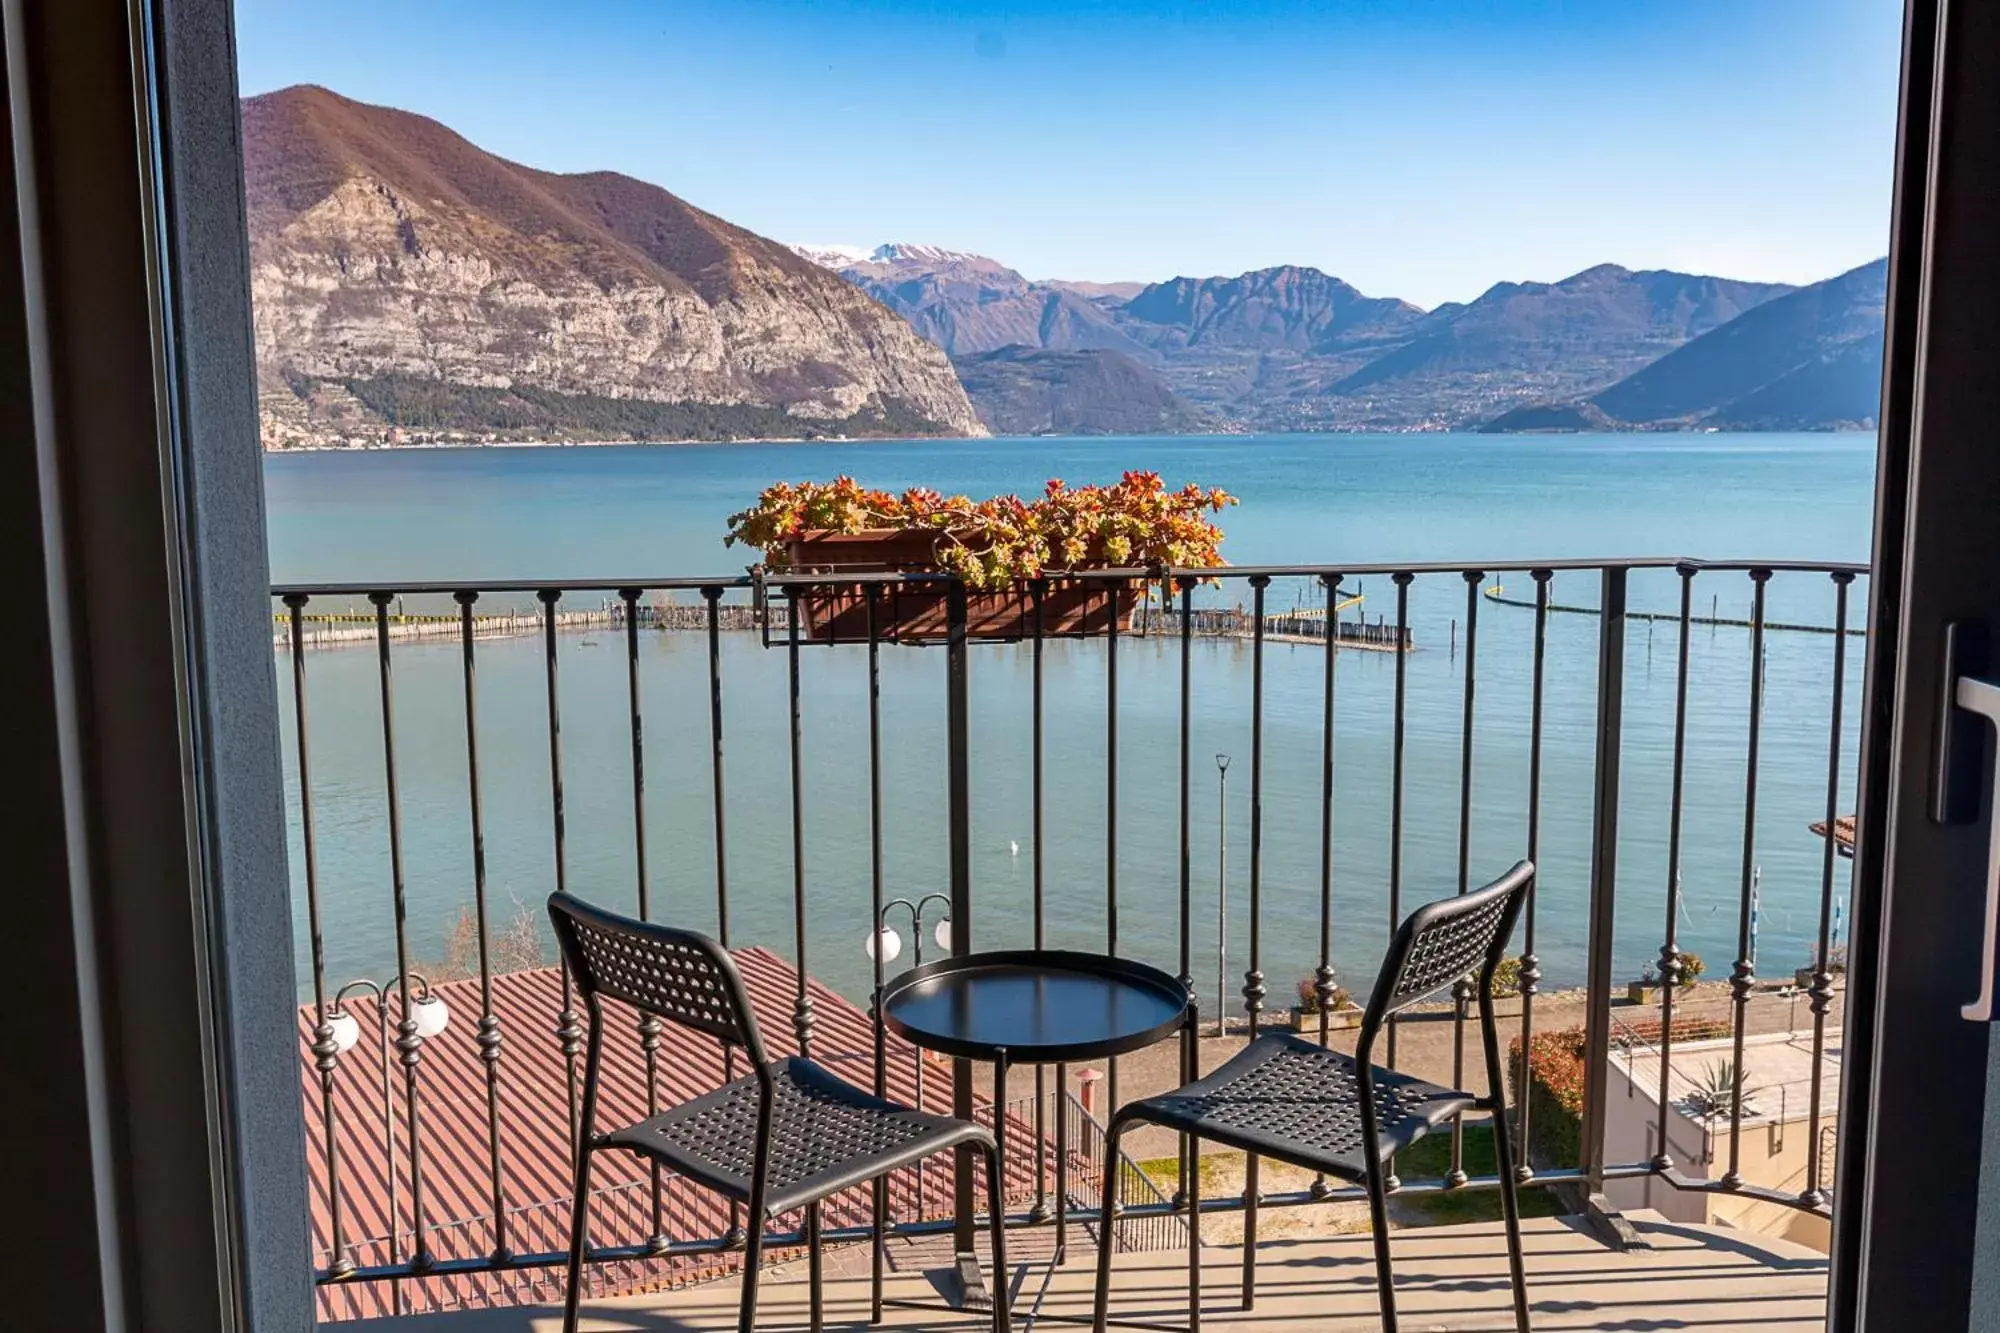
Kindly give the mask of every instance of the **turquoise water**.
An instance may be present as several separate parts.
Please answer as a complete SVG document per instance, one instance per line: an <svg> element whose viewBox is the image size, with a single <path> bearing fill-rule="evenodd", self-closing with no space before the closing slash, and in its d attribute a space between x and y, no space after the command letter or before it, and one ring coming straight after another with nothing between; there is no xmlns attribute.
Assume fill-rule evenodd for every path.
<svg viewBox="0 0 2000 1333"><path fill-rule="evenodd" d="M1589 437L1307 436L455 450L277 455L266 461L273 569L277 581L643 579L738 572L748 557L721 545L724 518L770 480L850 473L873 485L987 493L1110 478L1130 466L1228 488L1244 502L1223 517L1236 564L1510 560L1649 555L1865 560L1868 552L1875 443L1866 435ZM309 654L315 815L329 979L394 971L377 662L366 648ZM1760 972L1785 974L1807 961L1821 883L1822 845L1805 827L1825 813L1832 637L1771 634L1754 861L1761 879ZM803 684L809 968L851 995L863 992L869 875L864 654L843 648L807 651ZM472 893L463 696L455 644L406 644L394 650L399 781L413 953L432 958ZM1742 872L1749 635L1725 627L1693 633L1681 938L1721 976L1736 951L1736 900ZM1119 951L1177 967L1179 667L1174 646L1126 639L1120 646ZM1274 1003L1314 964L1318 930L1322 649L1278 644L1267 649L1262 949ZM793 954L784 657L742 634L724 636L730 900L734 938ZM648 633L642 641L649 881L655 915L713 928L715 891L704 645L698 636ZM1048 648L1046 858L1050 942L1100 948L1106 940L1104 648L1076 642ZM482 640L479 650L479 728L489 876L498 916L535 908L553 883L544 684L537 640ZM624 641L601 631L560 641L570 887L615 906L636 900ZM1580 981L1584 957L1598 621L1560 614L1549 633L1538 949L1551 984ZM1456 889L1466 583L1453 575L1420 578L1411 593L1404 902ZM1333 955L1346 981L1364 984L1386 938L1392 657L1352 651L1338 656ZM972 659L976 944L996 948L1028 942L1032 859L1026 647L980 646ZM1212 998L1216 966L1217 752L1230 756L1230 990L1240 986L1249 931L1250 654L1246 643L1204 642L1194 650L1195 973ZM1621 972L1636 973L1662 939L1675 629L1634 623L1627 644L1617 950ZM890 647L883 655L886 886L911 897L946 885L942 654ZM1532 614L1485 601L1479 609L1470 857L1475 879L1525 851ZM1773 617L1825 623L1833 605L1825 576L1793 574L1770 585ZM1850 809L1862 641L1849 639L1841 808ZM1746 615L1748 579L1720 573L1696 580L1700 609ZM1636 574L1633 608L1673 610L1672 574ZM307 959L296 771L290 771L300 966ZM1595 574L1560 574L1555 601L1594 604ZM1369 617L1395 614L1388 579L1359 578ZM1310 596L1302 581L1279 580L1269 596L1278 609ZM1525 576L1505 579L1510 595L1533 595Z"/></svg>

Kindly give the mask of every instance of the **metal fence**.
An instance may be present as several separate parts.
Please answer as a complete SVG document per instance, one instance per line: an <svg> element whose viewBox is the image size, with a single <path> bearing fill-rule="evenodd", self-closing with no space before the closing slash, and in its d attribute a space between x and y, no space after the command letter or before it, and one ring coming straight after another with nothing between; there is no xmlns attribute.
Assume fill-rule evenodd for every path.
<svg viewBox="0 0 2000 1333"><path fill-rule="evenodd" d="M1405 880L1408 683L1411 588L1440 586L1463 602L1448 639L1460 671L1456 888L1475 884L1471 844L1482 605L1503 600L1487 579L1528 579L1532 672L1525 732L1526 783L1518 792L1521 854L1542 861L1545 698L1550 671L1594 671L1582 1161L1533 1169L1525 1164L1531 1127L1525 1103L1514 1116L1524 1184L1599 1187L1605 1179L1652 1175L1680 1189L1746 1195L1825 1215L1829 1208L1828 1152L1811 1152L1808 1187L1792 1195L1747 1182L1736 1167L1742 1105L1718 1130L1726 1170L1714 1181L1683 1176L1664 1148L1649 1161L1605 1161L1606 1081L1612 1049L1621 774L1629 630L1645 621L1677 629L1665 878L1659 886L1658 974L1664 981L1656 1119L1665 1145L1682 958L1680 874L1689 729L1689 646L1695 626L1717 622L1747 629L1750 667L1742 710L1742 858L1729 998L1738 1072L1757 973L1753 959L1760 744L1765 706L1768 589L1775 577L1814 583L1832 604L1832 621L1825 641L1827 822L1841 816L1847 656L1854 631L1851 592L1866 566L1821 562L1659 560L1239 567L1215 570L1103 571L1038 581L1021 591L1028 663L1033 943L1043 945L1050 903L1044 864L1045 774L1066 740L1045 735L1043 594L1058 582L1163 590L1162 606L1139 622L1179 657L1179 771L1145 777L1178 785L1177 972L1194 994L1196 893L1191 847L1195 792L1193 641L1204 632L1240 636L1249 656L1248 719L1248 938L1240 995L1252 1036L1271 1022L1263 935L1266 829L1267 644L1326 643L1319 688L1318 911L1313 989L1324 1043L1335 990L1334 717L1342 657L1356 645L1355 621L1267 608L1274 580L1306 581L1332 609L1363 578L1388 581L1393 605L1364 636L1391 659L1393 702L1387 717L1388 863L1370 929L1384 930L1417 905ZM968 661L981 648L968 633L966 588L947 577L790 574L765 578L661 578L586 582L279 586L272 592L287 611L281 650L289 656L311 966L312 1063L320 1078L332 1221L322 1285L530 1269L561 1263L559 1246L526 1251L509 1239L501 1163L509 1058L489 995L479 1019L493 1231L480 1251L439 1258L425 1201L421 997L397 987L396 1058L402 1089L404 1179L412 1243L397 1260L361 1263L342 1224L334 1081L342 1075L322 933L308 716L313 607L365 598L373 606L388 871L397 975L412 967L399 805L393 608L409 597L455 600L480 978L490 983L491 928L477 694L481 605L531 597L538 602L553 859L546 888L567 886L564 747L558 686L564 605L610 606L624 651L632 837L640 915L649 915L641 637L658 627L693 632L705 640L716 921L725 944L780 943L732 938L730 844L735 828L724 782L724 624L743 622L742 599L791 607L792 614L759 622L786 664L791 848L797 1045L810 1051L815 1021L807 911L801 699L811 644L798 599L833 586L866 598L866 776L873 871L861 910L883 917L882 656L897 651L879 618L885 591L920 585L943 600L950 914L967 940L979 905L972 876ZM1083 1192L1071 1159L1090 1154L1095 1122L1075 1116L1061 1069L1031 1100L1021 1151L1032 1153L1034 1188L1008 1225L1065 1227ZM1084 634L1103 656L1105 776L1101 897L1106 953L1120 950L1120 644L1130 630L1110 615ZM668 1236L655 1189L646 1233L592 1249L593 1259L627 1261L734 1249L741 1235ZM1520 941L1518 1030L1524 1043L1535 1034L1542 977L1535 895L1528 898ZM1594 661L1549 662L1550 617L1577 610L1598 616ZM565 1004L555 1033L508 1033L508 1041L553 1041L566 1071L573 1120L583 1028L564 977ZM1173 1217L1184 1206L1134 1171L1119 1231ZM1501 1181L1467 1172L1462 1127L1453 1126L1448 1169L1438 1180L1401 1180L1403 1192L1494 1189ZM1836 897L1836 847L1826 839L1813 958L1829 958ZM1807 987L1814 1053L1824 1051L1834 983L1822 960ZM1678 591L1678 612L1635 613L1627 606L1631 578L1640 573ZM1697 584L1748 592L1744 618L1697 615ZM1454 1069L1462 1076L1471 984L1457 986L1449 1015ZM1264 1208L1361 1196L1357 1186L1261 1195ZM1198 587L1214 579L1248 608L1224 615L1197 604ZM1241 1197L1202 1200L1204 1211L1241 1208L1259 1195L1254 1167ZM893 1216L891 1230L915 1235L950 1225L933 1217ZM1819 1061L1804 1093L1812 1125L1824 1120ZM961 1064L954 1082L958 1111L972 1111L973 1083ZM664 617L644 608L660 595L700 598ZM1588 607L1551 600L1556 583L1592 594ZM866 1222L827 1229L829 1242L871 1237ZM885 1037L877 1019L872 1076L884 1088ZM1397 1063L1399 1022L1386 1030L1386 1061ZM1120 1074L1113 1061L1105 1089L1116 1106Z"/></svg>

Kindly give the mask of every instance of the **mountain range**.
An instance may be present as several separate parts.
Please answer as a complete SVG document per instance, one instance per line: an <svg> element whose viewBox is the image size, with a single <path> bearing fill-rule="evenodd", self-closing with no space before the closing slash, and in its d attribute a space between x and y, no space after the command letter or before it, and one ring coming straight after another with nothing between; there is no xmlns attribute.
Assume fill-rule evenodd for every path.
<svg viewBox="0 0 2000 1333"><path fill-rule="evenodd" d="M1602 264L1555 282L1500 282L1473 300L1427 310L1303 265L1153 282L1030 279L995 258L929 245L785 246L736 226L655 186L610 172L557 175L502 160L426 118L302 86L246 100L242 112L263 435L269 447L459 439L726 439L1006 433L1817 428L1871 424L1880 370L1884 263L1804 287Z"/></svg>
<svg viewBox="0 0 2000 1333"><path fill-rule="evenodd" d="M363 105L314 86L249 98L242 107L253 303L264 436L269 446L421 438L702 438L983 433L946 356L851 284L780 246L701 210L658 187L610 172L552 175L486 153L435 121L393 109Z"/></svg>
<svg viewBox="0 0 2000 1333"><path fill-rule="evenodd" d="M1698 337L1604 389L1578 401L1550 403L1517 409L1488 424L1487 430L1636 428L1758 430L1873 426L1877 411L1882 367L1886 294L1886 260L1879 260L1770 301Z"/></svg>
<svg viewBox="0 0 2000 1333"><path fill-rule="evenodd" d="M1011 345L1062 351L1100 349L1117 352L1155 373L1169 390L1201 409L1199 419L1251 429L1444 429L1480 426L1519 408L1577 398L1607 386L1794 288L1783 285L1599 264L1555 283L1499 283L1472 301L1425 310L1399 298L1370 296L1319 269L1286 265L1230 277L1178 278L1137 287L1032 281L991 258L928 246L886 245L873 250L827 246L808 252L901 316L963 368L964 357Z"/></svg>

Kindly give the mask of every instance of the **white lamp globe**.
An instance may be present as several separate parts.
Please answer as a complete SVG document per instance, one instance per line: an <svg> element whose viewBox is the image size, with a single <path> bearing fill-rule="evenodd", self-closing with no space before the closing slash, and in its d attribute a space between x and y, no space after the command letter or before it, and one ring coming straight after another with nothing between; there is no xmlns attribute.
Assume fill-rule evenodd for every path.
<svg viewBox="0 0 2000 1333"><path fill-rule="evenodd" d="M358 1021L352 1014L341 1009L327 1013L326 1019L329 1035L338 1054L344 1054L357 1046L360 1036L360 1027Z"/></svg>
<svg viewBox="0 0 2000 1333"><path fill-rule="evenodd" d="M934 939L938 946L948 952L952 949L952 922L948 916L939 921L934 929Z"/></svg>
<svg viewBox="0 0 2000 1333"><path fill-rule="evenodd" d="M433 994L416 998L411 1005L410 1014L418 1036L426 1040L436 1037L447 1029L449 1022L449 1010L442 999Z"/></svg>
<svg viewBox="0 0 2000 1333"><path fill-rule="evenodd" d="M884 926L866 941L866 952L871 959L879 958L884 963L892 962L898 958L902 950L902 943L899 933L892 928Z"/></svg>

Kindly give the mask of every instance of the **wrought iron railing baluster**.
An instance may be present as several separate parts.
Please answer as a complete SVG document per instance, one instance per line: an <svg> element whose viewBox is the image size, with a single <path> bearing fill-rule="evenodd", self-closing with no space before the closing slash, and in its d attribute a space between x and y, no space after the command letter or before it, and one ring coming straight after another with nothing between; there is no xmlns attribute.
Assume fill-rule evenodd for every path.
<svg viewBox="0 0 2000 1333"><path fill-rule="evenodd" d="M1118 722L1118 675L1119 601L1125 586L1121 581L1105 584L1107 615L1105 646L1106 678L1105 726L1106 750L1106 801L1105 824L1106 865L1106 955L1116 958L1119 943L1118 864L1118 787L1119 765ZM1106 1089L1109 1105L1119 1105L1119 1059L1114 1056L1107 1063Z"/></svg>
<svg viewBox="0 0 2000 1333"><path fill-rule="evenodd" d="M1540 867L1541 794L1544 731L1547 630L1553 570L1535 569L1530 572L1535 586L1535 609L1533 631L1529 780L1527 820L1527 854L1530 861ZM1522 1007L1521 1037L1523 1086L1525 1092L1532 1060L1534 1004L1541 976L1536 946L1536 911L1540 874L1530 885L1523 911L1523 950L1518 971L1518 986ZM1526 1182L1534 1177L1531 1153L1530 1096L1516 1097L1518 1144L1515 1169L1517 1181Z"/></svg>
<svg viewBox="0 0 2000 1333"><path fill-rule="evenodd" d="M1741 1127L1745 1080L1744 1057L1749 1001L1755 980L1755 965L1751 955L1753 892L1756 876L1755 841L1765 672L1764 652L1767 585L1772 573L1767 568L1748 571L1753 584L1748 735L1745 788L1742 876L1739 906L1738 954L1730 979L1733 1006L1732 1083L1730 1094L1730 1139L1728 1166L1720 1182L1724 1189L1738 1189L1744 1184L1741 1168Z"/></svg>
<svg viewBox="0 0 2000 1333"><path fill-rule="evenodd" d="M1832 1000L1831 918L1835 894L1845 678L1846 631L1852 573L1837 571L1831 576L1836 592L1835 626L1830 709L1826 808L1821 890L1810 998L1813 1032L1808 1115L1809 1134L1807 1183L1800 1199L1809 1206L1824 1207L1830 1200L1823 1176L1819 1137L1822 1110L1827 1016Z"/></svg>
<svg viewBox="0 0 2000 1333"><path fill-rule="evenodd" d="M316 834L312 795L303 621L303 609L309 602L307 595L294 593L283 597L288 613L302 846L302 868L305 882L315 1021L310 1049L320 1084L323 1155L326 1164L330 1246L329 1272L338 1277L352 1272L356 1264L345 1242L334 1078L340 1053L329 1018L326 987L324 939L319 892Z"/></svg>
<svg viewBox="0 0 2000 1333"><path fill-rule="evenodd" d="M711 793L717 912L717 940L727 949L731 944L728 880L726 793L724 755L724 719L720 635L720 600L725 590L721 586L710 584L699 588L704 602L710 725ZM742 1205L733 1198L729 1204L729 1227L724 1240L732 1246L744 1243ZM735 1056L733 1044L721 1041L724 1083L733 1081Z"/></svg>
<svg viewBox="0 0 2000 1333"><path fill-rule="evenodd" d="M880 701L880 587L872 583L865 587L869 756L870 913L872 984L870 1011L874 1064L874 1094L887 1098L886 1028L881 1005L882 990L886 980L881 933L885 902L882 824ZM871 1321L879 1324L883 1313L889 1195L889 1176L880 1174L872 1183L874 1235L871 1251Z"/></svg>
<svg viewBox="0 0 2000 1333"><path fill-rule="evenodd" d="M1406 764L1408 593L1414 575L1404 570L1391 574L1396 591L1396 629L1393 650L1395 657L1392 727L1391 805L1387 926L1391 938L1402 920L1401 904ZM1387 1067L1397 1068L1399 1023L1394 1013L1385 1022ZM1388 1181L1396 1181L1395 1164L1391 1159Z"/></svg>
<svg viewBox="0 0 2000 1333"><path fill-rule="evenodd" d="M478 593L461 589L453 595L460 608L460 632L465 712L469 819L479 959L481 1013L475 1037L480 1059L485 1069L490 1201L493 1212L492 1262L503 1265L511 1257L505 1196L500 1126L502 1037L501 1023L493 1003L490 909L488 891L481 775L478 746L474 609Z"/></svg>
<svg viewBox="0 0 2000 1333"><path fill-rule="evenodd" d="M1676 692L1670 797L1665 924L1659 958L1662 1004L1656 1144L1653 1166L1662 1171L1674 1169L1669 1133L1670 1123L1674 1011L1682 972L1682 959L1678 944L1685 766L1690 673L1692 587L1697 570L1684 564L1677 569L1681 581L1676 666Z"/></svg>
<svg viewBox="0 0 2000 1333"><path fill-rule="evenodd" d="M642 589L628 586L619 589L625 633L636 896L640 920L651 921L651 900L647 856L642 695L640 682L639 605ZM644 1067L647 1115L658 1114L658 1054L663 1032L663 1021L648 1012L639 1018L637 1025ZM669 1242L664 1219L663 1170L658 1161L650 1162L650 1234L646 1244L657 1252L665 1252Z"/></svg>
<svg viewBox="0 0 2000 1333"><path fill-rule="evenodd" d="M550 781L555 883L557 892L566 891L566 840L561 750L557 639L560 589L546 588L537 591L543 610L547 726L550 758ZM578 1150L578 1057L582 1054L584 1031L575 1004L574 988L566 958L558 957L563 1003L555 1032L564 1062L569 1126L568 1145L573 1173Z"/></svg>
<svg viewBox="0 0 2000 1333"><path fill-rule="evenodd" d="M1335 782L1335 716L1338 645L1338 602L1342 575L1335 573L1320 576L1326 599L1326 612L1323 630L1324 645L1322 719L1320 877L1318 960L1314 976L1314 992L1318 1013L1318 1036L1321 1047L1328 1047L1336 974L1331 961ZM1318 1173L1309 1188L1317 1197L1329 1194L1329 1186L1324 1173Z"/></svg>
<svg viewBox="0 0 2000 1333"><path fill-rule="evenodd" d="M397 983L401 1012L395 1045L404 1076L404 1097L410 1173L413 1251L410 1263L413 1272L423 1273L435 1262L429 1250L423 1171L421 1094L419 1073L423 1041L414 1017L409 989L411 962L395 737L393 689L388 608L392 594L372 592L376 615L387 825L396 941Z"/></svg>
<svg viewBox="0 0 2000 1333"><path fill-rule="evenodd" d="M1030 583L1031 687L1031 852L1033 944L1036 949L1046 948L1046 920L1044 838L1045 764L1044 705L1045 677L1044 672L1046 580L1038 578ZM1035 1162L1036 1200L1031 1211L1031 1220L1044 1221L1050 1214L1046 1113L1047 1086L1045 1066L1035 1065Z"/></svg>
<svg viewBox="0 0 2000 1333"><path fill-rule="evenodd" d="M1192 757L1191 723L1192 705L1191 682L1191 603L1194 580L1179 580L1180 607L1179 624L1179 830L1178 847L1179 909L1178 913L1179 979L1191 998L1195 994L1192 965L1191 763ZM1177 1145L1177 1204L1185 1204L1193 1195L1191 1173L1194 1168L1194 1140L1183 1133ZM1184 1060L1193 1058L1194 1037L1184 1038ZM1163 584L1162 607L1165 611L1167 591Z"/></svg>
<svg viewBox="0 0 2000 1333"><path fill-rule="evenodd" d="M1262 854L1262 818L1264 763L1264 680L1265 612L1269 575L1257 574L1250 577L1253 599L1250 821L1249 826L1249 961L1243 988L1250 1041L1256 1041L1266 990L1261 964ZM1260 1159L1255 1153L1246 1156L1244 1193L1245 1225L1243 1252L1243 1305L1247 1311L1254 1303L1254 1273L1260 1185Z"/></svg>
<svg viewBox="0 0 2000 1333"><path fill-rule="evenodd" d="M1470 854L1476 681L1477 621L1483 570L1463 571L1466 588L1466 623L1460 756L1457 891L1462 897L1470 889ZM1465 1087L1465 1029L1469 1005L1476 989L1470 977L1461 977L1453 986L1453 1087ZM1444 1180L1449 1187L1462 1187L1469 1177L1464 1168L1464 1144L1463 1113L1452 1118L1449 1168ZM1493 1133L1505 1132L1496 1119Z"/></svg>

